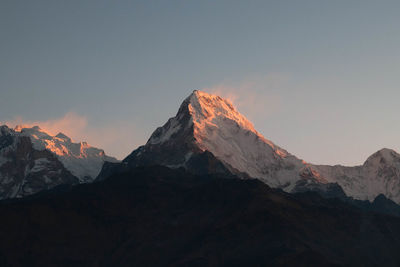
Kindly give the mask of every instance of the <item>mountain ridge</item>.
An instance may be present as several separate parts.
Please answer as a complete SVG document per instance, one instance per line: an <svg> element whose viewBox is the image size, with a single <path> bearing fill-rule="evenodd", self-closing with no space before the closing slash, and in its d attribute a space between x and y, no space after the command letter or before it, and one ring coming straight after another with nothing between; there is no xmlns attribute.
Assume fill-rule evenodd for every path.
<svg viewBox="0 0 400 267"><path fill-rule="evenodd" d="M194 90L182 103L176 115L168 120L162 127L158 127L150 137L146 144L135 150L122 161L132 167L143 165L158 164L174 168L184 167L190 169L187 165L193 156L209 151L218 160L233 174L243 178L256 178L275 188L280 188L288 192L302 191L318 187L323 191L332 186L326 184L337 183L347 195L356 199L373 201L380 193L400 204L400 155L390 149L381 149L369 157L363 165L353 167L337 165L332 166L313 164L298 158L267 139L254 128L253 124L237 111L231 102L218 96L197 90Z"/></svg>
<svg viewBox="0 0 400 267"><path fill-rule="evenodd" d="M116 174L101 182L59 188L22 199L0 201L0 211L4 218L0 222L0 265L5 266L69 266L73 265L90 266L276 266L377 266L398 266L400 262L399 250L400 246L400 218L364 211L337 199L326 199L313 192L298 194L289 194L280 190L271 188L259 180L232 179L223 175L194 175L183 169L172 169L161 166L136 167L124 173Z"/></svg>
<svg viewBox="0 0 400 267"><path fill-rule="evenodd" d="M0 198L4 198L23 197L44 190L49 189L60 184L74 184L94 181L101 169L104 162L107 161L117 162L114 158L106 156L103 150L92 147L85 142L73 143L72 139L61 133L55 136L50 135L36 126L30 128L18 126L13 129L3 124L0 128Z"/></svg>
<svg viewBox="0 0 400 267"><path fill-rule="evenodd" d="M219 97L196 90L183 101L175 117L168 120L164 126L157 128L151 136L146 144L127 157L124 161L133 166L143 163L143 158L147 158L147 153L152 162L170 167L184 167L193 155L208 151L223 162L226 168L236 175L261 179L268 177L263 181L274 187L295 187L295 179L289 169L304 167L304 163L267 139L255 130L251 122L238 112L230 102Z"/></svg>

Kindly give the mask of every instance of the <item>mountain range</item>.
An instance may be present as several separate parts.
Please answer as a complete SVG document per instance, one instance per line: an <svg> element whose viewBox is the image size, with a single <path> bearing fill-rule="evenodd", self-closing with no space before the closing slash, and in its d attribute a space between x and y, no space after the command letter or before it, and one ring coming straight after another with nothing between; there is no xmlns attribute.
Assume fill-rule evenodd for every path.
<svg viewBox="0 0 400 267"><path fill-rule="evenodd" d="M393 150L383 149L370 156L362 166L349 167L337 165L333 166L312 164L298 158L272 142L256 131L252 123L236 110L231 102L218 96L196 90L183 101L175 117L169 119L163 126L156 129L145 145L135 150L119 164L106 164L98 179L103 179L110 173L138 166L161 165L173 168L184 168L196 174L215 173L232 174L245 179L250 178L257 178L273 188L279 188L288 192L303 192L309 190L329 193L333 190L339 194L343 191L348 196L356 199L373 201L376 197L382 194L400 204L400 155Z"/></svg>
<svg viewBox="0 0 400 267"><path fill-rule="evenodd" d="M135 150L121 161L106 155L104 151L82 142L76 143L64 134L51 135L38 127L0 126L0 212L0 266L272 266L399 266L400 232L400 155L389 149L383 149L370 156L363 165L354 167L318 165L303 161L264 137L229 101L218 96L196 90L183 101L176 115L154 131L146 143Z"/></svg>
<svg viewBox="0 0 400 267"><path fill-rule="evenodd" d="M22 197L62 184L86 183L104 179L114 173L141 166L160 165L172 168L184 168L190 172L201 175L219 173L232 175L245 179L255 178L274 188L279 188L287 192L317 191L327 195L345 196L360 200L372 201L381 194L400 204L400 155L393 150L385 148L371 155L363 165L351 167L337 165L333 166L312 164L298 158L266 138L254 128L253 124L235 108L231 102L216 95L196 90L184 100L175 116L153 132L146 144L136 149L121 162L105 154L103 150L92 147L85 142L73 143L71 139L62 133L53 136L36 126L31 128L20 126L12 129L4 125L0 129L0 198Z"/></svg>
<svg viewBox="0 0 400 267"><path fill-rule="evenodd" d="M30 127L17 126L14 130L4 125L0 127L0 198L7 198L22 197L36 193L53 187L62 184L74 184L92 182L98 175L105 161L114 162L118 161L114 158L105 155L103 150L92 147L85 142L75 143L68 137L61 133L53 136L42 130L37 126L29 128Z"/></svg>

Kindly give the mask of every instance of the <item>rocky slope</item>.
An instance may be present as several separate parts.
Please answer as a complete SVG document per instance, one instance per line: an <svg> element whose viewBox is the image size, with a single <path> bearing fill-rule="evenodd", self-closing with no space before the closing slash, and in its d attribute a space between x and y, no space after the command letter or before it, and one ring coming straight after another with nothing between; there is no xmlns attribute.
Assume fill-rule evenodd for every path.
<svg viewBox="0 0 400 267"><path fill-rule="evenodd" d="M71 139L61 133L56 136L49 135L38 127L28 128L19 127L12 129L4 125L0 127L0 199L6 198L21 197L35 193L43 190L48 189L60 184L73 184L93 181L100 171L104 162L109 161L116 162L114 158L106 156L102 150L91 147L85 143L73 143Z"/></svg>

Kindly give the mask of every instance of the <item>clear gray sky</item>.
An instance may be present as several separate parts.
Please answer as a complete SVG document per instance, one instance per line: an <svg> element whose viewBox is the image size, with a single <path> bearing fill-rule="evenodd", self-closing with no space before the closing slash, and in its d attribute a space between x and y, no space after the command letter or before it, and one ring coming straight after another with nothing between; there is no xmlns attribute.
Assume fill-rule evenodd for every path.
<svg viewBox="0 0 400 267"><path fill-rule="evenodd" d="M241 112L254 122L256 128L266 137L307 162L351 165L362 163L368 155L385 146L400 151L400 87L400 1L326 1L322 0L308 1L231 1L56 1L35 1L1 0L0 8L0 122L41 123L55 132L58 128L78 140L83 139L94 145L102 147L110 154L122 158L139 145L145 142L153 130L175 114L182 100L195 89L217 92L234 100Z"/></svg>

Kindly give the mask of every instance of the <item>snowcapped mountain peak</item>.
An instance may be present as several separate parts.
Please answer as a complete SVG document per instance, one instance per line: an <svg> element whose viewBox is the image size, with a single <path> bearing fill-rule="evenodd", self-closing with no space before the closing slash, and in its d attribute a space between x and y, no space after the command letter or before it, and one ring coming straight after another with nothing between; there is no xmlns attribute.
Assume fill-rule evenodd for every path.
<svg viewBox="0 0 400 267"><path fill-rule="evenodd" d="M67 169L82 182L86 182L95 179L99 173L105 161L114 162L118 161L114 158L106 156L103 150L93 147L92 147L85 142L75 143L72 142L71 138L62 133L60 133L54 136L37 126L32 127L20 125L18 125L13 130L16 135L29 137L35 150L41 151L46 150L51 152L57 156L64 166Z"/></svg>
<svg viewBox="0 0 400 267"><path fill-rule="evenodd" d="M338 165L332 166L313 165L328 181L337 183L342 187L346 194L357 199L368 200L373 201L379 194L383 194L387 197L400 204L400 156L395 150L384 148L374 153L360 166L350 167L346 167Z"/></svg>
<svg viewBox="0 0 400 267"><path fill-rule="evenodd" d="M201 91L195 90L189 97L189 110L192 116L195 123L199 124L198 127L202 127L205 121L212 121L219 117L224 117L235 122L239 126L244 129L251 131L258 134L253 125L250 121L241 114L240 114L229 100L221 98L221 97Z"/></svg>
<svg viewBox="0 0 400 267"><path fill-rule="evenodd" d="M234 173L249 177L258 178L272 186L284 188L293 187L296 181L301 179L298 172L304 166L303 162L265 138L256 131L252 123L236 109L230 101L209 93L195 90L183 101L176 116L169 119L165 125L156 129L145 146L133 152L125 161L140 162L152 162L172 167L186 166L191 159L201 153L209 152L217 159L222 162L225 167Z"/></svg>
<svg viewBox="0 0 400 267"><path fill-rule="evenodd" d="M384 148L372 154L366 161L365 160L364 166L380 166L384 165L388 166L398 163L400 163L400 154L399 154L395 151L391 149L385 148Z"/></svg>
<svg viewBox="0 0 400 267"><path fill-rule="evenodd" d="M268 145L273 152L275 156L283 158L290 156L290 154L262 136L261 134L256 131L253 124L235 108L231 101L224 99L219 96L196 90L188 97L188 109L191 116L194 130L194 136L201 148L219 154L223 151L215 151L215 147L220 147L229 146L230 141L235 141L230 147L236 151L225 152L226 156L232 157L236 153L245 151L247 146L255 141L250 139L248 144L242 142L248 139L252 138Z"/></svg>

